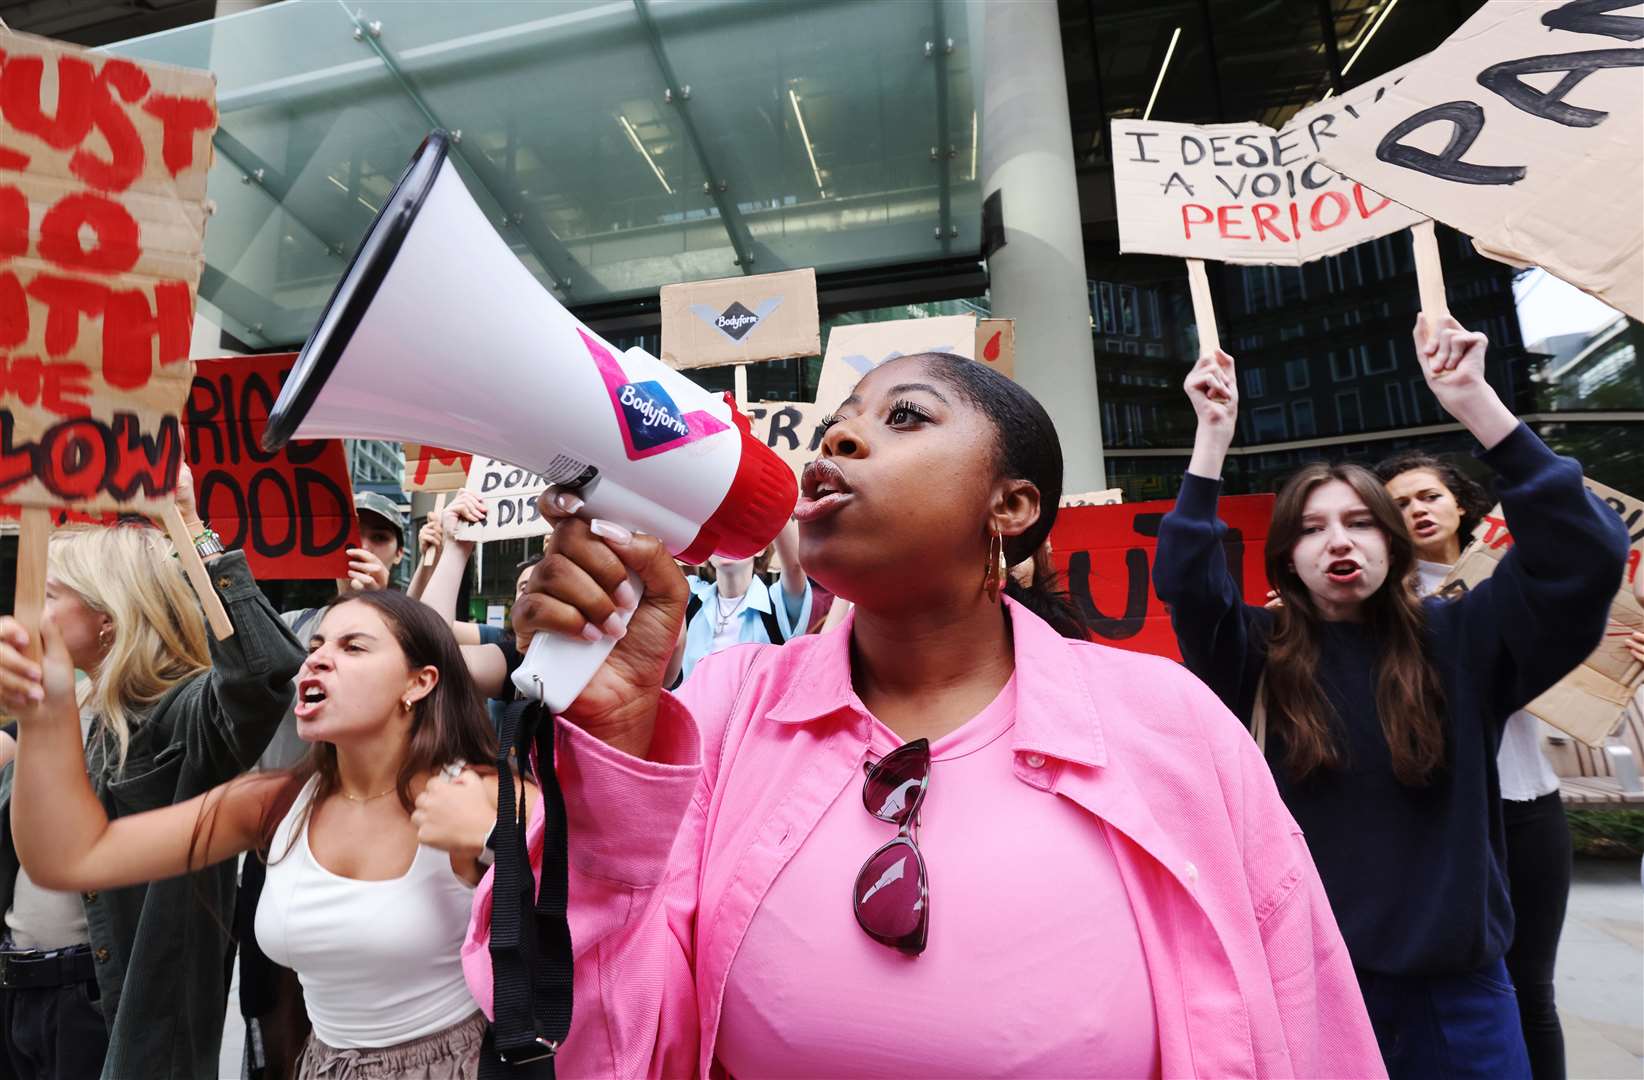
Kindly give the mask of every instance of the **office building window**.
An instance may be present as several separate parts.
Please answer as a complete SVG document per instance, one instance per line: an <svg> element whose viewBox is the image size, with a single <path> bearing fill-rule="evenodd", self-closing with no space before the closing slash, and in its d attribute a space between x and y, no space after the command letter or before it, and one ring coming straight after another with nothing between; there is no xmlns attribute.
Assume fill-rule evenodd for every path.
<svg viewBox="0 0 1644 1080"><path fill-rule="evenodd" d="M1285 376L1287 389L1294 391L1307 389L1310 385L1310 370L1309 361L1305 358L1297 358L1285 362Z"/></svg>
<svg viewBox="0 0 1644 1080"><path fill-rule="evenodd" d="M1362 431L1364 427L1359 391L1354 389L1336 393L1335 398L1339 430L1345 433Z"/></svg>
<svg viewBox="0 0 1644 1080"><path fill-rule="evenodd" d="M1286 411L1284 405L1271 405L1257 408L1252 411L1252 432L1254 441L1260 442L1281 441L1289 437L1286 419Z"/></svg>
<svg viewBox="0 0 1644 1080"><path fill-rule="evenodd" d="M1328 355L1329 363L1333 381L1345 381L1353 378L1356 373L1355 355L1352 347L1342 351L1331 350Z"/></svg>
<svg viewBox="0 0 1644 1080"><path fill-rule="evenodd" d="M1250 369L1245 372L1246 392L1247 397L1253 399L1262 398L1265 394L1265 373L1262 368Z"/></svg>
<svg viewBox="0 0 1644 1080"><path fill-rule="evenodd" d="M1387 421L1389 426L1400 426L1406 423L1406 416L1403 387L1398 382L1389 382L1385 387L1385 395L1387 414Z"/></svg>
<svg viewBox="0 0 1644 1080"><path fill-rule="evenodd" d="M1313 402L1308 400L1294 402L1291 407L1294 432L1295 438L1305 438L1315 436L1316 430Z"/></svg>

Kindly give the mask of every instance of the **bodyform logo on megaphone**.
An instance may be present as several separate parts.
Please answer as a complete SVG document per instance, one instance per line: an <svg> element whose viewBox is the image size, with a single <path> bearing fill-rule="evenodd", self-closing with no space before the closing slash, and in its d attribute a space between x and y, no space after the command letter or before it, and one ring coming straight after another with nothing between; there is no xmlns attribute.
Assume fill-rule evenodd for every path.
<svg viewBox="0 0 1644 1080"><path fill-rule="evenodd" d="M609 394L629 460L637 460L672 450L728 429L727 425L703 410L682 414L665 388L656 380L630 382L616 357L598 341L578 328L578 333L600 373Z"/></svg>

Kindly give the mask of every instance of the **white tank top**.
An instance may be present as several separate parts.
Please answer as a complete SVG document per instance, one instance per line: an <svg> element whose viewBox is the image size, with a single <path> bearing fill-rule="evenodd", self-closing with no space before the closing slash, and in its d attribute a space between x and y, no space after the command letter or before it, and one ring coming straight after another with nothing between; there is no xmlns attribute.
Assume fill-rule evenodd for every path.
<svg viewBox="0 0 1644 1080"><path fill-rule="evenodd" d="M382 1048L423 1037L470 1017L479 1008L466 987L460 953L469 920L474 889L453 874L447 853L419 845L410 869L398 879L365 881L340 877L318 864L309 845L306 818L294 843L291 837L318 784L317 776L306 784L274 835L265 886L255 916L256 940L271 960L297 971L315 1035L335 1048Z"/></svg>

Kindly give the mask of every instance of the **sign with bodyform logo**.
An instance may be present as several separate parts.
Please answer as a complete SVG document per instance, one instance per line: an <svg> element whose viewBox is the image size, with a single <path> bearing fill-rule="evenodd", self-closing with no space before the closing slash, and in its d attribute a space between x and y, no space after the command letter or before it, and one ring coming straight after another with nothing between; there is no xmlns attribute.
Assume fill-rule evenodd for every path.
<svg viewBox="0 0 1644 1080"><path fill-rule="evenodd" d="M664 286L661 291L662 330L661 353L664 362L677 369L736 364L818 354L821 350L814 269Z"/></svg>

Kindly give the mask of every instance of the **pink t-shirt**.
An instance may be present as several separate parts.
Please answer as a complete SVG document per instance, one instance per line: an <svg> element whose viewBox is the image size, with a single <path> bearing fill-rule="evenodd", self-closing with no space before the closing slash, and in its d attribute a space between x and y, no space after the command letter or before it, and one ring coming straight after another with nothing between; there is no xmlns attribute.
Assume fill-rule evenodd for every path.
<svg viewBox="0 0 1644 1080"><path fill-rule="evenodd" d="M930 926L927 949L911 958L864 935L851 912L852 882L865 859L897 831L865 811L858 782L835 801L769 889L729 969L717 1044L717 1057L733 1077L885 1076L1154 1077L1161 1072L1154 1006L1137 926L1102 825L1072 802L1050 798L1014 777L1010 732L1015 720L1015 677L982 713L932 745L933 766L917 836L929 873ZM876 721L870 751L880 757L901 741Z"/></svg>

